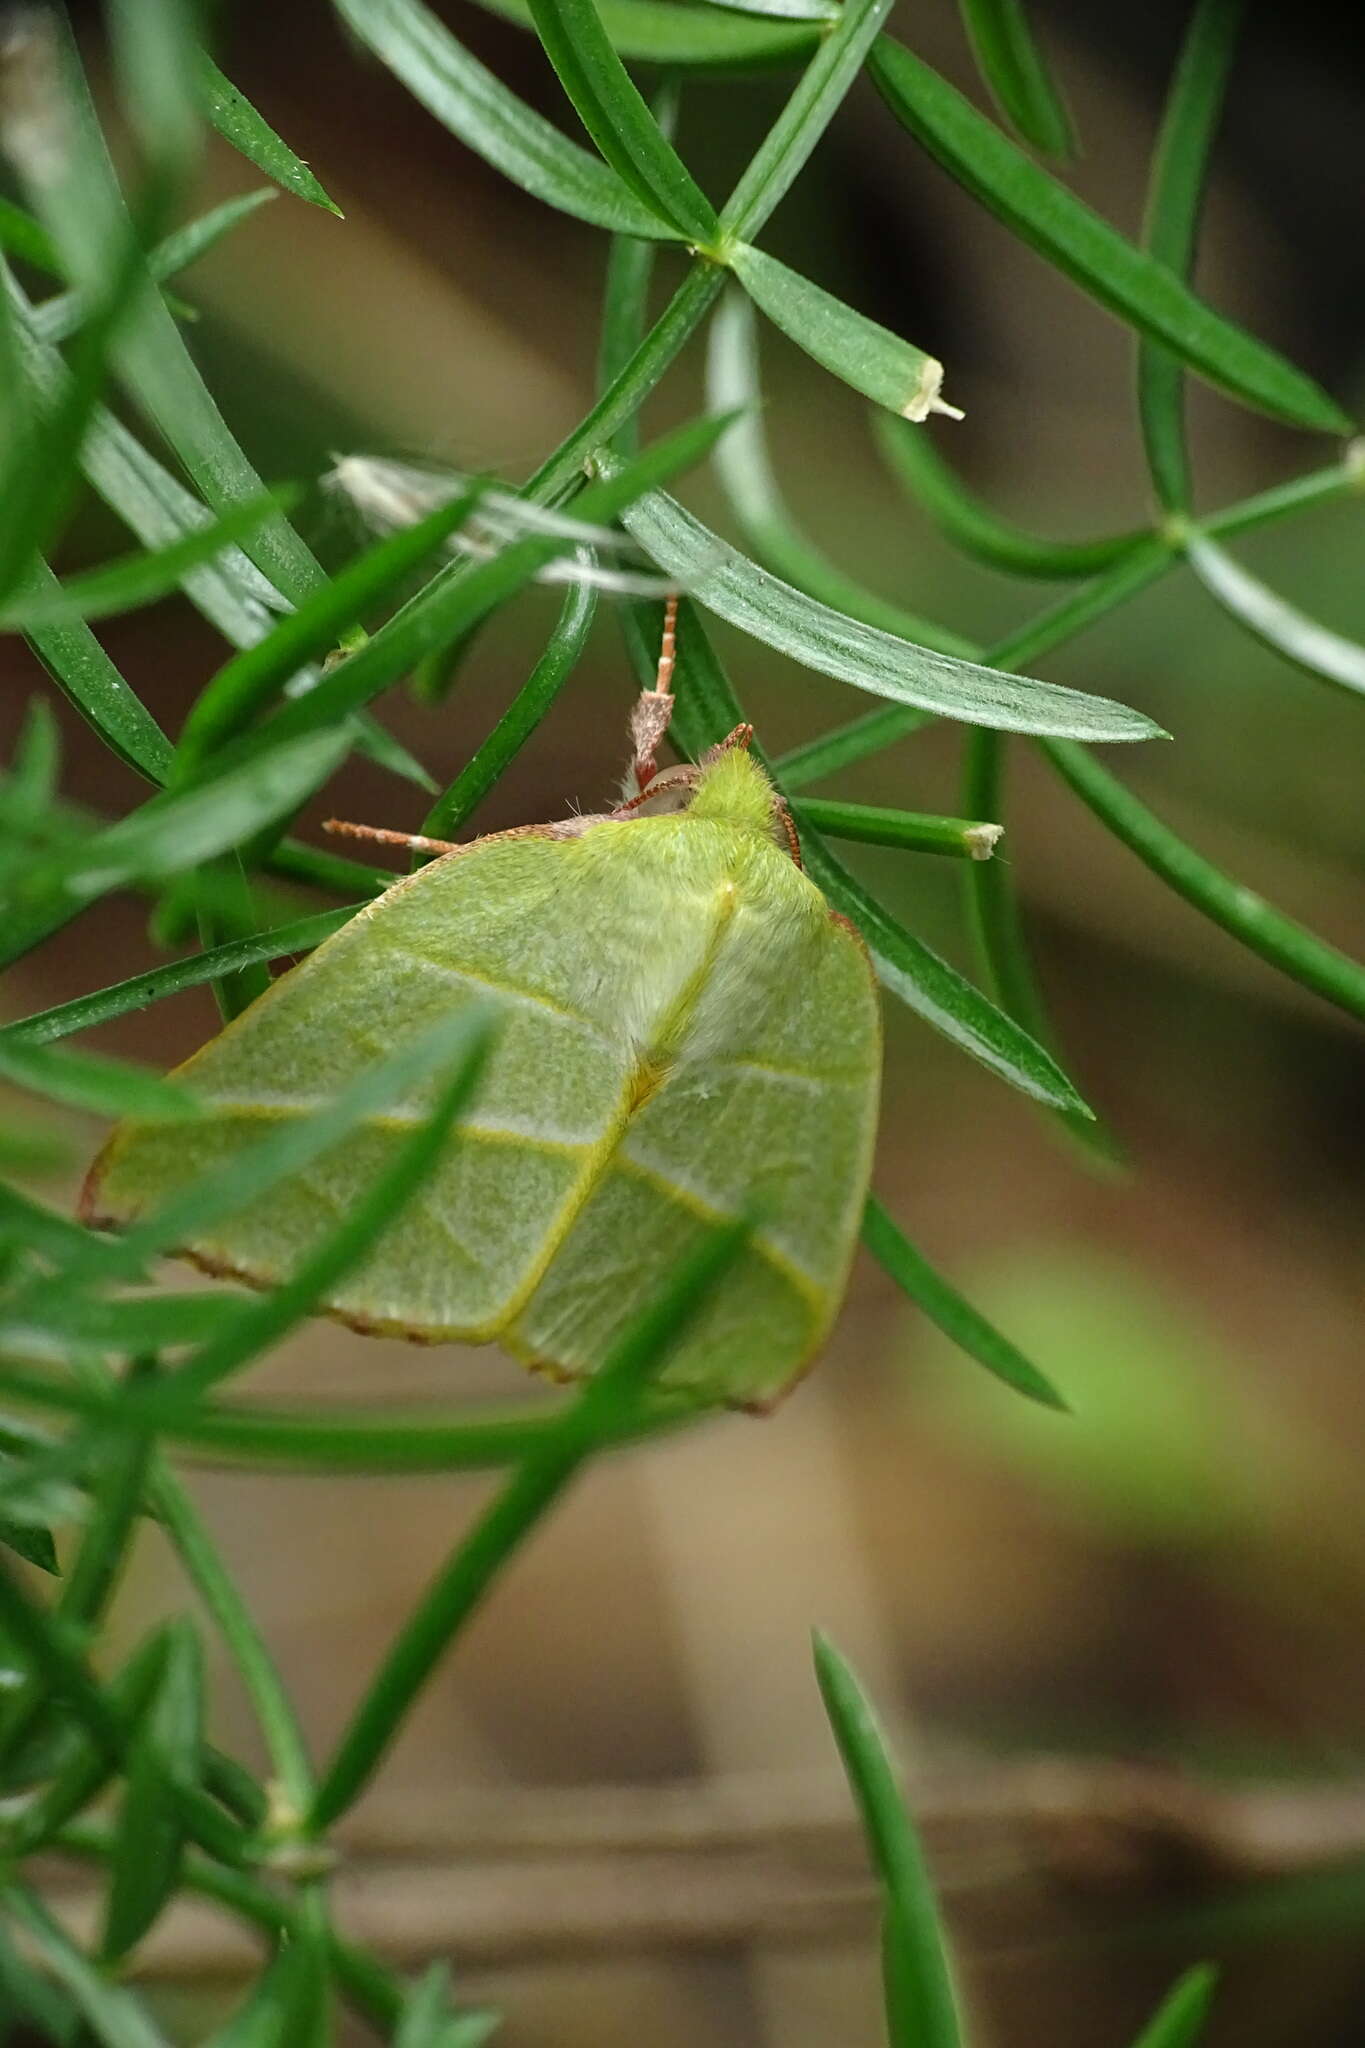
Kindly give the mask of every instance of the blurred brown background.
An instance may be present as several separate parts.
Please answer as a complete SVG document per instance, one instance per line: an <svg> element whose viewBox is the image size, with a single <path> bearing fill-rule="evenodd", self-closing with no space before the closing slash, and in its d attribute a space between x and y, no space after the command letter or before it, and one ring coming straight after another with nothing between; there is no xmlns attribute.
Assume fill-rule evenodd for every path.
<svg viewBox="0 0 1365 2048"><path fill-rule="evenodd" d="M1159 1783L1183 1815L1186 1783L1318 1781L1304 1814L1310 1862L1335 1827L1358 1842L1365 1716L1360 1035L1338 1013L1280 980L1168 895L1020 748L1007 840L1074 1073L1130 1148L1131 1174L1099 1182L1022 1102L892 1007L878 1189L917 1243L1036 1357L1076 1406L1072 1420L1036 1415L947 1348L865 1258L822 1369L768 1422L734 1420L598 1469L519 1560L428 1695L355 1831L364 1905L412 1960L448 1947L466 1995L504 2003L508 2048L706 2041L720 2048L857 2048L880 2039L872 1919L809 1663L808 1628L827 1627L878 1696L928 1808L981 2048L1119 2048L1177 1968L1209 1952L1227 1963L1210 2044L1341 2044L1365 2038L1364 1876L1198 1928L1181 1917L1224 1894L1200 1847L1174 1848L1147 1809ZM605 241L504 184L346 43L324 5L228 10L223 65L312 165L346 212L344 224L281 197L185 281L202 314L193 342L226 413L267 477L316 475L336 448L408 453L522 476L586 409ZM945 359L965 424L932 429L977 488L1033 528L1079 537L1147 516L1127 336L956 192L860 85L764 243ZM1263 654L1178 575L1042 665L1046 675L1143 706L1176 737L1110 763L1207 854L1342 945L1361 948L1361 710ZM1361 393L1360 72L1348 11L1254 8L1220 148L1200 274L1204 291L1351 399ZM325 1751L393 1627L487 1489L486 1481L325 1482L203 1474L197 1483ZM885 592L987 640L1050 596L960 562L878 469L859 400L767 332L768 433L795 510L829 552ZM1033 3L1084 142L1075 187L1135 233L1155 119L1185 10ZM607 616L565 698L477 820L482 829L558 813L613 786L632 681ZM515 1369L494 1356L413 1352L316 1325L249 1389L342 1400L518 1394ZM391 696L385 718L444 781L464 762L536 658L555 600L535 591L480 636L443 707ZM1346 504L1287 522L1244 543L1247 563L1343 633L1365 633L1359 508ZM1325 450L1194 388L1191 408L1202 504L1223 503L1327 459ZM103 906L11 977L11 1015L131 972L153 959L135 903ZM178 602L109 629L113 654L171 729L217 658L212 634ZM841 687L722 633L740 692L775 750L867 707ZM679 143L719 197L789 84L768 78L688 88ZM944 862L857 850L852 858L927 939L964 962L957 874ZM843 794L953 811L959 739L940 727L849 776ZM458 0L437 10L529 101L572 124L535 44ZM215 1028L208 996L192 995L98 1036L109 1049L170 1063ZM342 815L415 828L420 794L357 762L328 799ZM137 792L66 714L68 794L111 809ZM918 51L976 93L955 10L938 0L899 23ZM128 1624L182 1597L167 1558L149 1541L127 1596ZM695 347L649 412L655 427L699 406ZM206 168L206 201L255 182L221 146ZM246 1708L225 1685L222 1737L255 1753ZM1121 1808L1118 1836L1069 1815L1088 1792ZM1186 1775L1117 1781L1090 1771L1099 1756ZM20 656L5 688L7 722L42 679ZM711 479L693 476L683 496L724 526ZM75 546L95 555L117 534L92 511ZM317 542L339 556L353 538L319 510ZM1059 1779L1006 1768L1037 1757L1073 1760ZM96 1134L72 1123L74 1161Z"/></svg>

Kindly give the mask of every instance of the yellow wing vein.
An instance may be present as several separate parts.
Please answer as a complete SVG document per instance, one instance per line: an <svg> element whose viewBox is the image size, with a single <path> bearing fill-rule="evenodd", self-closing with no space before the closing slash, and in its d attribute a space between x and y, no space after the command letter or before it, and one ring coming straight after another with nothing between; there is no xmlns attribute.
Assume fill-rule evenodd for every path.
<svg viewBox="0 0 1365 2048"><path fill-rule="evenodd" d="M537 992L517 988L466 968L440 962L386 939L385 948L390 954L436 973L448 979L471 984L511 1001L534 1008L561 1021L570 1022L604 1044L610 1042L598 1026L589 1019Z"/></svg>
<svg viewBox="0 0 1365 2048"><path fill-rule="evenodd" d="M624 1152L618 1152L611 1164L621 1171L647 1184L693 1216L710 1224L737 1221L735 1212L726 1210L654 1168L645 1165ZM801 1298L822 1312L829 1291L759 1229L750 1233L749 1244Z"/></svg>

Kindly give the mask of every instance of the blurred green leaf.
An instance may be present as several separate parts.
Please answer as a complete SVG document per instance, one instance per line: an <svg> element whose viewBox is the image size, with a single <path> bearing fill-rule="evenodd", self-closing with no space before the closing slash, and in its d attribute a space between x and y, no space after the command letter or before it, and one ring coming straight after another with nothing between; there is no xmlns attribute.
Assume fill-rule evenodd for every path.
<svg viewBox="0 0 1365 2048"><path fill-rule="evenodd" d="M0 1545L43 1572L53 1576L59 1575L59 1566L52 1530L38 1522L0 1516ZM0 1465L11 1463L8 1458L0 1457Z"/></svg>
<svg viewBox="0 0 1365 2048"><path fill-rule="evenodd" d="M347 922L361 904L326 912L165 965L0 1028L0 1054L19 1045L41 1045L78 1032L251 965L310 951Z"/></svg>
<svg viewBox="0 0 1365 2048"><path fill-rule="evenodd" d="M1003 1382L1044 1407L1065 1412L1068 1405L1049 1379L936 1271L902 1233L883 1205L874 1197L868 1197L862 1228L862 1243L893 1280L956 1347L975 1359Z"/></svg>
<svg viewBox="0 0 1365 2048"><path fill-rule="evenodd" d="M247 536L282 508L297 502L302 493L288 486L241 505L158 551L131 553L70 578L41 593L12 598L0 613L0 630L32 631L82 618L89 620L123 614L155 602L176 589L188 571L220 554L226 546Z"/></svg>
<svg viewBox="0 0 1365 2048"><path fill-rule="evenodd" d="M677 230L606 164L568 140L556 127L515 95L459 43L449 29L418 0L332 0L337 12L350 29L445 127L532 196L590 224L635 236L677 239Z"/></svg>
<svg viewBox="0 0 1365 2048"><path fill-rule="evenodd" d="M37 219L6 197L0 196L0 247L38 270L59 278L64 274L60 257L50 237Z"/></svg>
<svg viewBox="0 0 1365 2048"><path fill-rule="evenodd" d="M1173 349L1189 366L1236 398L1300 426L1328 433L1351 433L1351 419L1311 380L1282 357L1211 310L1159 261L1138 249L1031 160L951 86L901 45L884 36L872 50L868 68L892 111L955 180L1108 310Z"/></svg>
<svg viewBox="0 0 1365 2048"><path fill-rule="evenodd" d="M647 209L686 242L708 245L718 233L717 214L665 137L624 67L591 0L529 0L537 34L577 113L604 160Z"/></svg>
<svg viewBox="0 0 1365 2048"><path fill-rule="evenodd" d="M1132 2044L1132 2048L1194 2048L1201 2039L1217 1982L1217 1972L1210 1965L1200 1965L1185 1973L1172 1988L1159 2009Z"/></svg>
<svg viewBox="0 0 1365 2048"><path fill-rule="evenodd" d="M1066 109L1031 32L1023 0L959 0L959 6L980 73L1002 113L1024 140L1045 154L1066 158L1074 152L1074 138Z"/></svg>
<svg viewBox="0 0 1365 2048"><path fill-rule="evenodd" d="M751 1219L709 1228L690 1254L666 1271L653 1301L628 1324L541 1447L529 1456L447 1560L418 1607L412 1612L353 1715L322 1780L308 1821L310 1832L325 1829L351 1807L378 1766L421 1689L502 1568L590 1456L638 1412L648 1386L679 1338L748 1242Z"/></svg>
<svg viewBox="0 0 1365 2048"><path fill-rule="evenodd" d="M160 794L123 819L38 864L24 880L28 896L60 891L69 898L89 900L135 881L174 876L249 838L256 830L290 814L328 778L352 747L349 731L332 729L311 732L281 743L255 758L184 790Z"/></svg>
<svg viewBox="0 0 1365 2048"><path fill-rule="evenodd" d="M139 296L135 311L113 352L119 374L143 410L176 451L198 489L217 513L264 494L264 485L231 434L158 293L150 287ZM68 30L53 27L60 58L68 152L62 177L46 182L34 201L77 288L102 297L111 248L123 248L129 233L127 213ZM291 526L277 513L252 535L248 552L264 573L292 603L298 603L324 580L318 564Z"/></svg>
<svg viewBox="0 0 1365 2048"><path fill-rule="evenodd" d="M748 69L769 64L788 64L818 48L819 32L815 25L778 23L750 20L706 7L675 4L677 0L599 0L598 13L612 45L621 57L647 61L663 67L690 66ZM530 0L478 0L489 11L527 27L534 27Z"/></svg>
<svg viewBox="0 0 1365 2048"><path fill-rule="evenodd" d="M196 263L239 224L276 196L275 187L267 187L227 200L166 236L148 255L148 271L155 280L164 281ZM74 333L86 317L87 303L79 292L71 291L49 299L33 309L31 315L33 330L44 342L55 345Z"/></svg>
<svg viewBox="0 0 1365 2048"><path fill-rule="evenodd" d="M871 692L947 717L1020 731L1059 733L1111 741L1149 738L1161 730L1138 712L1100 698L991 669L908 642L835 611L761 570L661 491L655 491L622 512L623 523L652 559L700 604L802 664ZM603 458L609 474L615 458Z"/></svg>
<svg viewBox="0 0 1365 2048"><path fill-rule="evenodd" d="M944 369L935 357L904 341L777 260L741 242L728 250L728 264L747 292L771 320L814 359L861 393L911 421L921 422L932 412L953 412L939 397Z"/></svg>
<svg viewBox="0 0 1365 2048"><path fill-rule="evenodd" d="M288 146L238 90L206 56L200 56L200 89L204 113L216 130L249 161L288 192L339 217L342 211L330 198L310 169Z"/></svg>
<svg viewBox="0 0 1365 2048"><path fill-rule="evenodd" d="M107 0L106 15L110 52L121 104L147 168L178 184L192 175L203 138L196 86L200 52L198 8L194 0Z"/></svg>
<svg viewBox="0 0 1365 2048"><path fill-rule="evenodd" d="M198 1114L198 1106L189 1091L140 1067L103 1055L57 1051L0 1034L0 1080L74 1109L109 1117L133 1115L156 1119L190 1119Z"/></svg>
<svg viewBox="0 0 1365 2048"><path fill-rule="evenodd" d="M46 1971L71 1999L94 2037L105 2048L172 2048L168 2040L153 2024L132 1994L111 1982L84 1956L54 1917L29 1889L12 1879L0 1884L0 1904L36 1950Z"/></svg>
<svg viewBox="0 0 1365 2048"><path fill-rule="evenodd" d="M1148 252L1179 278L1188 278L1193 268L1207 169L1243 14L1243 0L1195 0L1163 116L1149 183L1144 239ZM1187 510L1192 499L1184 421L1184 369L1179 357L1146 336L1139 343L1138 368L1139 413L1148 464L1159 503L1168 510Z"/></svg>
<svg viewBox="0 0 1365 2048"><path fill-rule="evenodd" d="M292 1327L314 1312L319 1301L364 1259L378 1238L395 1223L407 1201L418 1192L447 1149L455 1122L477 1084L500 1023L496 1009L471 1006L447 1021L439 1089L431 1113L396 1150L392 1161L285 1283L250 1304L212 1334L165 1382L173 1406L205 1391L279 1342Z"/></svg>
<svg viewBox="0 0 1365 2048"><path fill-rule="evenodd" d="M1312 676L1356 694L1365 694L1365 647L1327 628L1285 601L1244 568L1220 546L1195 530L1186 538L1185 553L1199 580L1225 611L1263 645Z"/></svg>
<svg viewBox="0 0 1365 2048"><path fill-rule="evenodd" d="M202 1651L191 1623L181 1619L167 1625L161 1681L134 1725L107 1892L101 1958L106 1966L120 1963L151 1928L178 1884L186 1835L177 1793L197 1786L201 1776L204 1708Z"/></svg>
<svg viewBox="0 0 1365 2048"><path fill-rule="evenodd" d="M943 1930L917 1836L904 1806L882 1729L852 1670L824 1634L817 1630L814 1637L815 1666L822 1697L854 1797L882 1895L883 1947L888 2048L962 2048L963 2039Z"/></svg>
<svg viewBox="0 0 1365 2048"><path fill-rule="evenodd" d="M402 529L368 549L263 638L241 651L217 673L190 708L182 729L175 766L177 775L186 774L235 733L240 731L313 659L327 650L372 605L399 586L464 523L476 506L482 489L478 484L450 499L412 527Z"/></svg>
<svg viewBox="0 0 1365 2048"><path fill-rule="evenodd" d="M82 2024L81 2015L67 1993L34 1967L12 1942L0 1918L0 2025L15 2020L30 2022L44 2048L73 2048Z"/></svg>

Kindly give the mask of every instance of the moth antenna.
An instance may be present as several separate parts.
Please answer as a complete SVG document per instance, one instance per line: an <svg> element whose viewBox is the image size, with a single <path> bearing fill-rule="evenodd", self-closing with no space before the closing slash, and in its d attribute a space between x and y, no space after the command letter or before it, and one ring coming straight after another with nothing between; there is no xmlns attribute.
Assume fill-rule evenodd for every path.
<svg viewBox="0 0 1365 2048"><path fill-rule="evenodd" d="M330 834L394 845L413 851L447 853L461 850L457 844L420 835L333 819L324 820L322 829Z"/></svg>
<svg viewBox="0 0 1365 2048"><path fill-rule="evenodd" d="M677 619L679 599L677 592L670 592L666 600L660 654L653 688L640 693L632 713L630 727L634 754L626 792L633 795L644 792L657 774L656 749L668 731L674 706L670 688L676 664Z"/></svg>
<svg viewBox="0 0 1365 2048"><path fill-rule="evenodd" d="M669 694L676 662L677 623L679 599L677 591L671 591L666 598L660 654L654 687L654 694Z"/></svg>

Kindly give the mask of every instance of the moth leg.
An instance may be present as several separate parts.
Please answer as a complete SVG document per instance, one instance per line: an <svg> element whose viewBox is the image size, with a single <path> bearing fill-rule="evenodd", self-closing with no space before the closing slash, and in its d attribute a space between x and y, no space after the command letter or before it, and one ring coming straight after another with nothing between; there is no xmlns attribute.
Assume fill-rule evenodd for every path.
<svg viewBox="0 0 1365 2048"><path fill-rule="evenodd" d="M668 731L674 707L674 699L670 689L676 662L678 595L671 592L666 601L661 647L655 681L652 689L640 693L632 712L629 727L634 756L626 780L625 796L629 799L645 792L657 774L656 750Z"/></svg>

